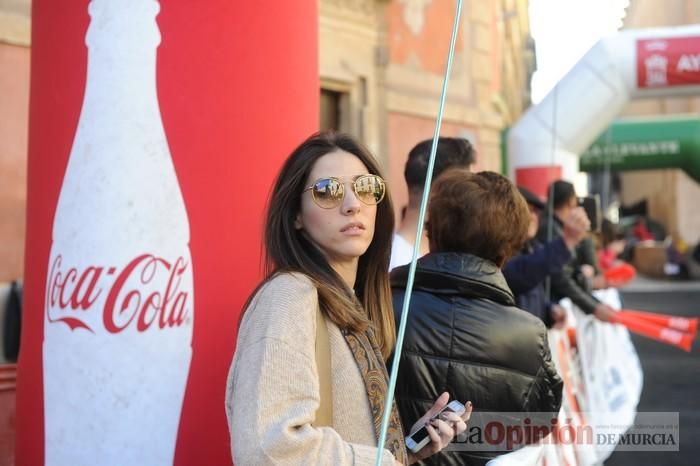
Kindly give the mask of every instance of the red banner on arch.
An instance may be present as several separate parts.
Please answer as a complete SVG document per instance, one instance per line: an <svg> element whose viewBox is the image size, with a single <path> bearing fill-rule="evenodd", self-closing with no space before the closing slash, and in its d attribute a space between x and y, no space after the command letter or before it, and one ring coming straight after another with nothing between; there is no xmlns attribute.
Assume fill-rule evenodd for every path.
<svg viewBox="0 0 700 466"><path fill-rule="evenodd" d="M637 40L637 87L642 88L659 88L700 84L700 36L642 39Z"/></svg>

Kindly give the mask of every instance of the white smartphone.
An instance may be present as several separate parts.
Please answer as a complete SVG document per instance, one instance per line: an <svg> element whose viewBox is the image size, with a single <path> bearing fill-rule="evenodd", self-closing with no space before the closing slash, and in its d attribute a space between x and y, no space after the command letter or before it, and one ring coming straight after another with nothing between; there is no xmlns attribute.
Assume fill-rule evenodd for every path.
<svg viewBox="0 0 700 466"><path fill-rule="evenodd" d="M418 453L421 449L431 441L427 428L424 426L413 433L406 437L405 442L408 449L414 453ZM441 411L432 418L431 421L439 417L444 412L453 412L459 415L463 414L465 410L465 406L457 400L453 400L444 407L442 411Z"/></svg>

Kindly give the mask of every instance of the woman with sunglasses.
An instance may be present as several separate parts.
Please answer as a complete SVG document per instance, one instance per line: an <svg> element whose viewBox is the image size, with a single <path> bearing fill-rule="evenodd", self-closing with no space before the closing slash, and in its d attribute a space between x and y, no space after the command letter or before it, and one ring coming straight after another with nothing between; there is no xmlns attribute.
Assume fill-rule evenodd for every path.
<svg viewBox="0 0 700 466"><path fill-rule="evenodd" d="M348 136L325 132L308 138L290 155L278 175L267 212L265 233L266 278L251 295L241 320L236 349L228 379L226 405L235 465L291 464L374 465L388 382L385 362L396 340L387 269L394 222L393 209L377 164L368 151ZM381 464L385 465L410 464L440 450L466 428L465 419L452 413L428 426L431 442L416 455L407 455L401 423L394 405ZM449 395L444 392L413 428L421 427L447 404ZM322 350L330 358L330 371L319 370Z"/></svg>

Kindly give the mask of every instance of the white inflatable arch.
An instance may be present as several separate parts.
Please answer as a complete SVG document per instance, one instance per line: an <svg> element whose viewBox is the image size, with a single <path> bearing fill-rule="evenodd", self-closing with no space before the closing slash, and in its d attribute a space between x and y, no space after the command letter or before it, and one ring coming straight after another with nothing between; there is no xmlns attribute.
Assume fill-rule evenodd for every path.
<svg viewBox="0 0 700 466"><path fill-rule="evenodd" d="M509 132L507 140L510 176L544 198L550 181L561 178L575 180L578 170L578 158L620 112L630 99L669 96L700 95L700 24L681 27L626 30L598 41L539 104L532 106Z"/></svg>

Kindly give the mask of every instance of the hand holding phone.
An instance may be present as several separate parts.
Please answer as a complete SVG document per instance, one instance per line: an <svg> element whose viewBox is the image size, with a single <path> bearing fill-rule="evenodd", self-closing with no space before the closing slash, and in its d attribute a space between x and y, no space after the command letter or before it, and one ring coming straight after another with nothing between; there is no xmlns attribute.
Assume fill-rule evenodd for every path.
<svg viewBox="0 0 700 466"><path fill-rule="evenodd" d="M435 420L440 418L443 413L451 412L461 416L466 410L465 406L461 402L454 400L449 403L440 411L433 416L427 423L417 430L405 438L407 448L414 453L417 453L431 441L431 439L427 427L428 424Z"/></svg>

